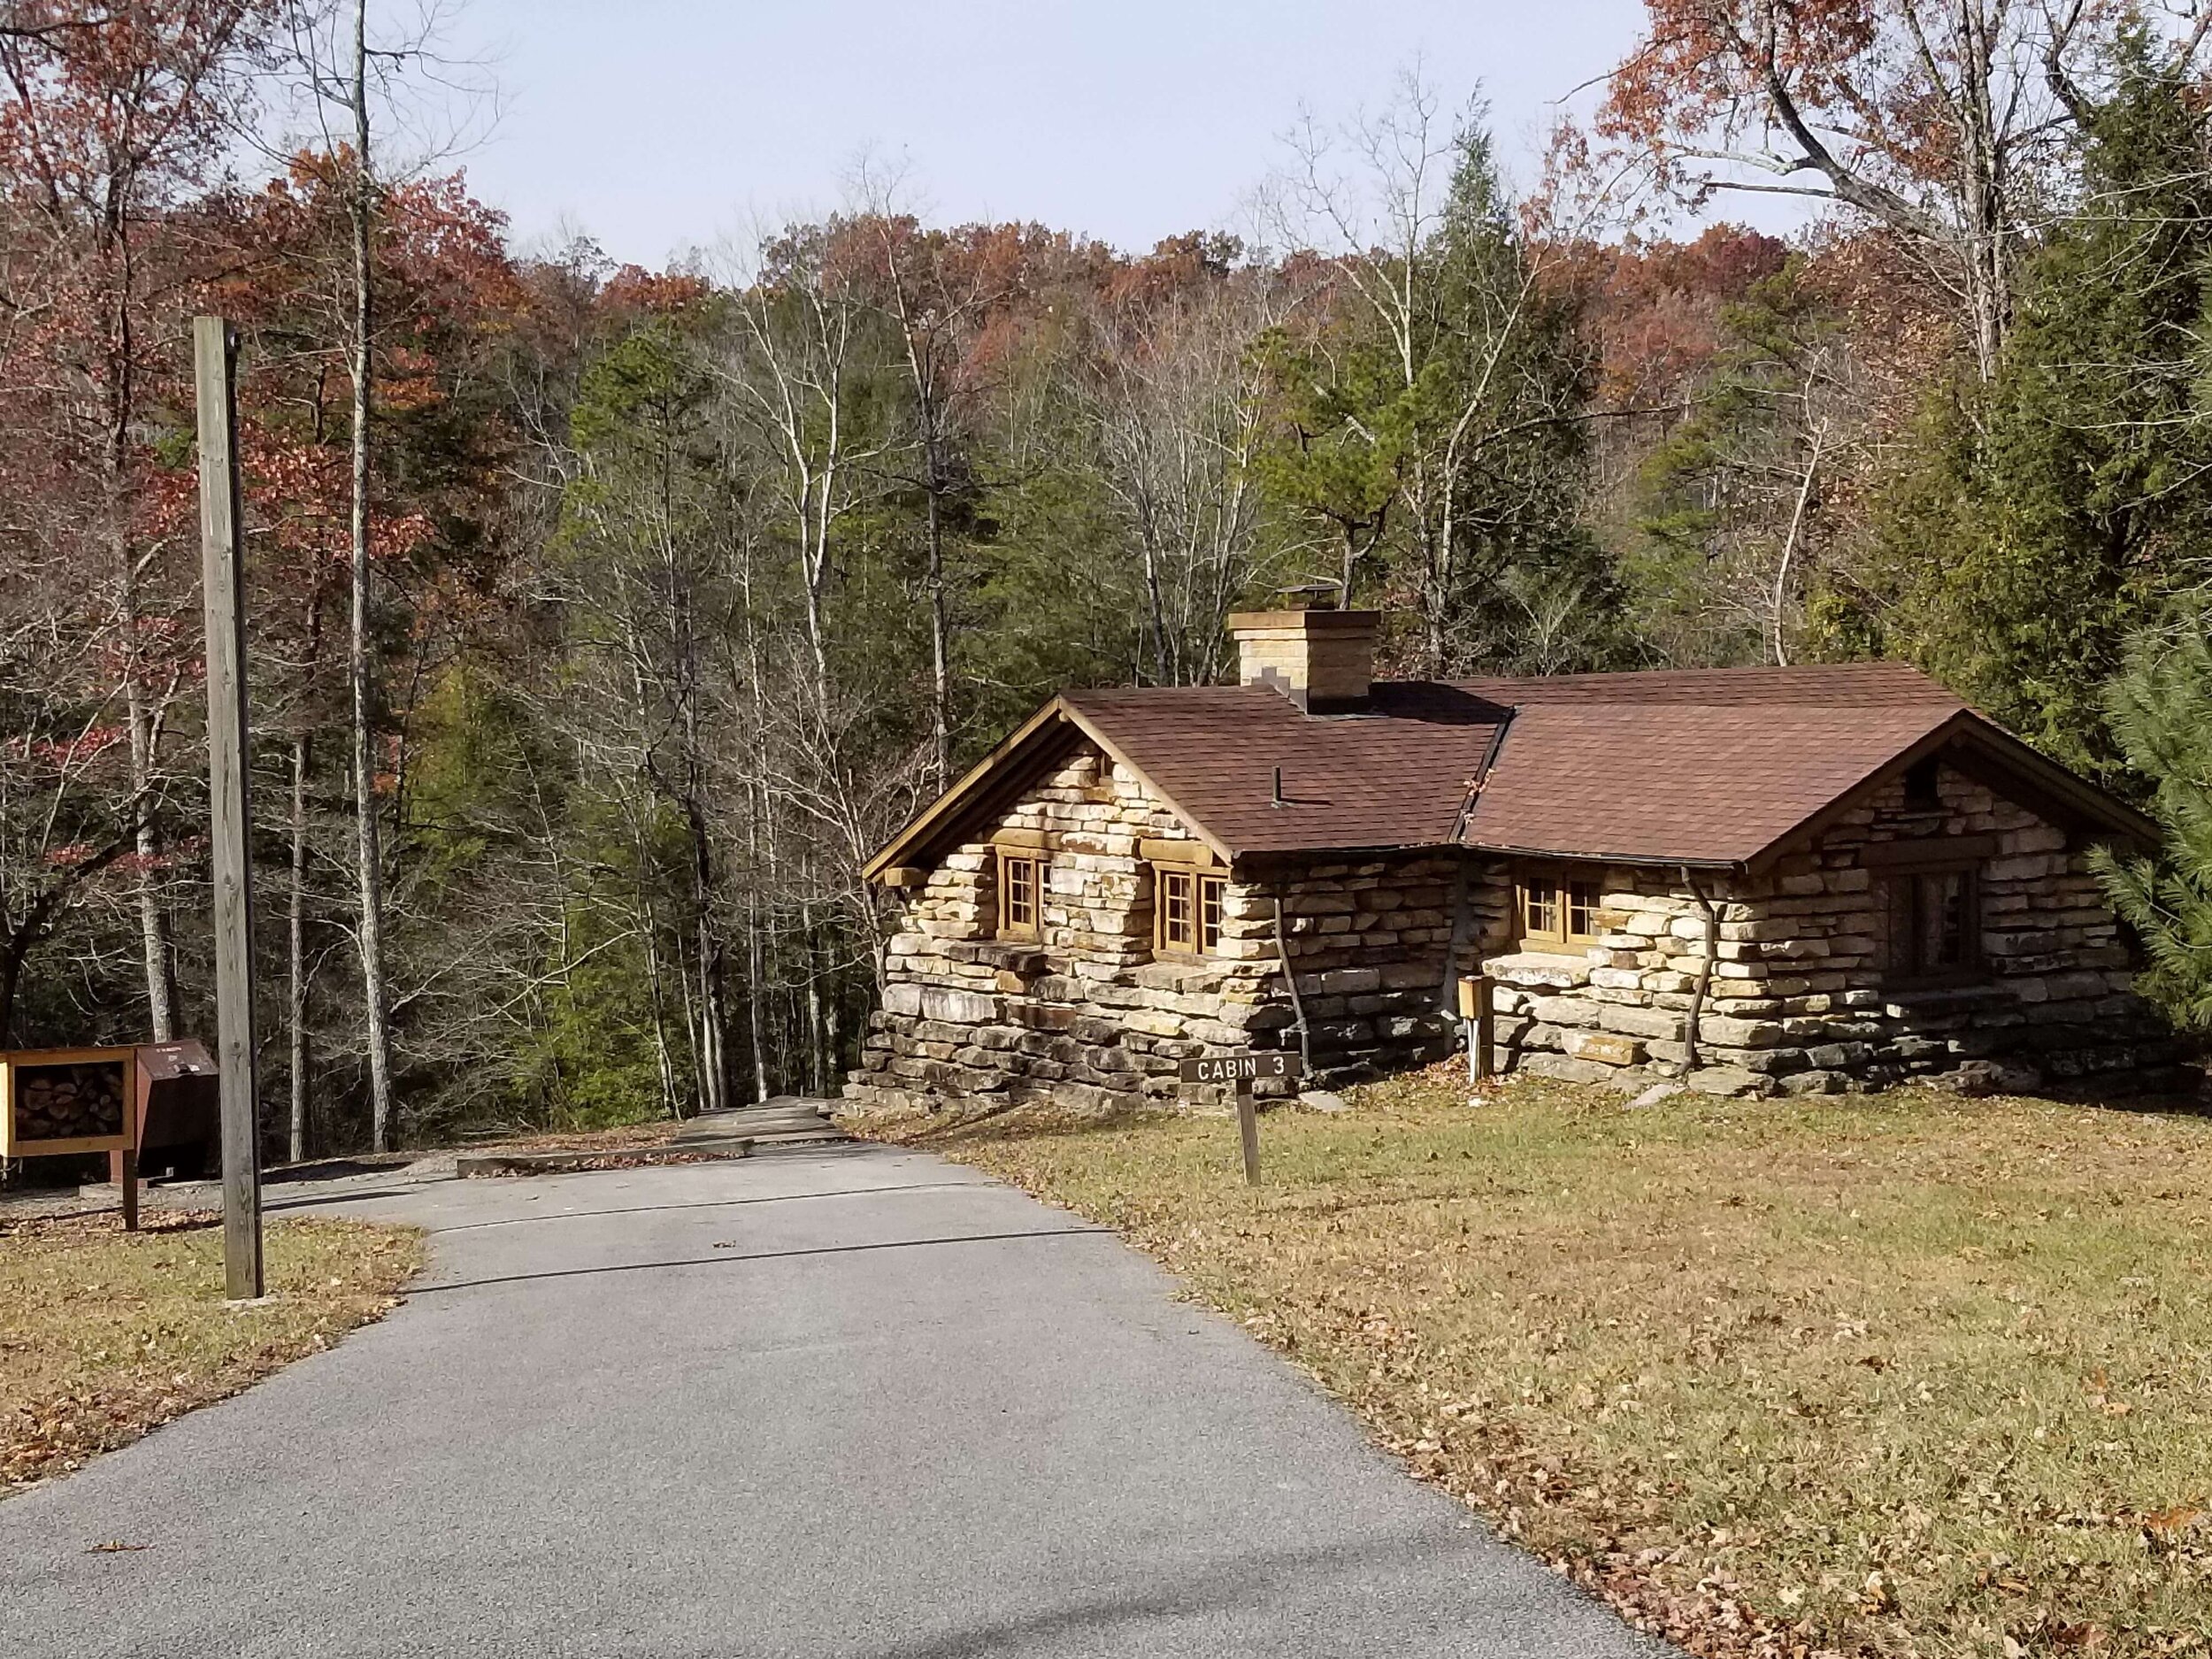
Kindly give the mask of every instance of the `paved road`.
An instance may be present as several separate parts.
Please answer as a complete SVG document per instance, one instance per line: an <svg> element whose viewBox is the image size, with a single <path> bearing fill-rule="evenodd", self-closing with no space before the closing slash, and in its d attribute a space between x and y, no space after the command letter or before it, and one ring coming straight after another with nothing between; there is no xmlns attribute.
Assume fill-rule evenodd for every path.
<svg viewBox="0 0 2212 1659"><path fill-rule="evenodd" d="M1233 1326L1176 1301L1172 1281L1106 1233L954 1165L886 1148L775 1151L740 1163L419 1186L357 1182L343 1208L430 1227L432 1267L406 1305L382 1324L50 1486L0 1504L0 1654L160 1659L684 1655L942 1659L966 1655L1593 1658L1660 1652L1365 1445L1354 1423ZM127 1553L89 1553L107 1540L148 1546Z"/></svg>

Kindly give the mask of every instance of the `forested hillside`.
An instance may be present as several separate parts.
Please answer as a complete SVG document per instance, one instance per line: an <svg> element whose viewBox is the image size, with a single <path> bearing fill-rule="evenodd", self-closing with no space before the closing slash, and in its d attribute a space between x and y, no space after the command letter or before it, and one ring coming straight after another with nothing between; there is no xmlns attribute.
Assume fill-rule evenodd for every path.
<svg viewBox="0 0 2212 1659"><path fill-rule="evenodd" d="M1225 612L1304 585L1388 611L1390 668L1410 676L1899 657L1916 662L2067 763L2188 811L2154 714L2202 688L2163 672L2162 641L2200 634L2212 460L2205 305L2212 220L2200 24L1980 0L1657 0L1592 121L1562 135L1538 187L1509 192L1471 89L1404 86L1394 104L1289 144L1256 224L1126 252L1041 224L931 225L864 177L840 209L662 273L612 265L589 242L528 253L452 168L388 165L351 10L310 27L288 0L4 0L0 43L0 1044L165 1037L211 1023L189 319L220 311L241 326L265 1069L273 1133L296 1153L423 1138L465 1122L599 1122L836 1087L871 1002L882 919L858 867L911 811L1062 685L1203 683L1226 672ZM2182 916L2171 979L2185 1002L2205 884L2189 871L2136 871L2147 931ZM1827 198L1794 242L1733 227L1743 184ZM321 136L258 159L249 143L304 86Z"/></svg>

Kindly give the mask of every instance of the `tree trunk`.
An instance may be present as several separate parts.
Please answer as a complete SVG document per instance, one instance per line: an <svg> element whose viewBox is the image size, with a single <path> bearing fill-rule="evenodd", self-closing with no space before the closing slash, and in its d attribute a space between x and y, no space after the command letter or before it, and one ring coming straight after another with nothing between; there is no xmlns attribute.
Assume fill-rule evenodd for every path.
<svg viewBox="0 0 2212 1659"><path fill-rule="evenodd" d="M1447 616L1452 576L1448 527L1441 532L1432 526L1424 529L1425 577L1425 672L1431 679L1443 679L1447 649Z"/></svg>
<svg viewBox="0 0 2212 1659"><path fill-rule="evenodd" d="M927 581L930 599L933 662L933 794L941 795L949 784L950 743L950 709L949 651L940 499L940 481L933 455L927 464L932 481L926 495Z"/></svg>
<svg viewBox="0 0 2212 1659"><path fill-rule="evenodd" d="M823 1009L814 932L814 913L811 899L803 900L800 908L802 946L805 971L806 1079L809 1094L820 1099L826 1071L822 1051ZM811 869L802 872L802 881L811 881Z"/></svg>
<svg viewBox="0 0 2212 1659"><path fill-rule="evenodd" d="M166 910L162 904L155 874L159 855L159 834L151 809L156 741L137 658L135 582L129 568L131 553L127 543L121 549L126 595L125 626L130 635L126 645L127 717L129 730L132 792L140 803L135 843L140 861L136 895L149 1009L149 1025L154 1042L166 1042L174 1040L176 1001L173 954Z"/></svg>
<svg viewBox="0 0 2212 1659"><path fill-rule="evenodd" d="M752 1049L755 1096L757 1102L764 1103L772 1097L767 1067L766 1036L763 1018L764 987L764 958L757 898L749 903L748 950L749 1037Z"/></svg>
<svg viewBox="0 0 2212 1659"><path fill-rule="evenodd" d="M371 572L368 509L372 404L372 186L366 89L365 0L357 0L352 88L357 148L351 208L355 323L350 348L353 388L352 440L350 672L352 700L352 770L356 814L359 917L358 928L371 1090L372 1147L378 1152L389 1150L394 1129L388 987L384 958L382 868L374 789L373 714L369 607Z"/></svg>
<svg viewBox="0 0 2212 1659"><path fill-rule="evenodd" d="M290 818L290 882L288 922L288 1011L290 1043L288 1157L293 1164L303 1162L309 1155L311 1055L309 1031L310 992L305 949L308 847L307 787L311 764L311 736L303 732L293 741Z"/></svg>
<svg viewBox="0 0 2212 1659"><path fill-rule="evenodd" d="M703 910L699 918L695 944L701 987L699 1021L700 1065L703 1087L700 1105L702 1110L720 1110L730 1105L727 1055L727 1012L724 984L723 953L719 941L715 936L710 918Z"/></svg>
<svg viewBox="0 0 2212 1659"><path fill-rule="evenodd" d="M649 901L641 887L637 895L638 909L646 949L649 995L657 1068L665 1116L680 1120L683 1115L672 1052L668 1041L664 974L657 933L657 922Z"/></svg>
<svg viewBox="0 0 2212 1659"><path fill-rule="evenodd" d="M175 997L173 959L168 921L154 878L159 850L158 832L150 808L157 746L146 695L141 643L138 572L132 535L131 445L134 417L134 345L131 310L134 284L133 259L126 232L119 224L111 229L116 285L108 348L109 384L105 403L105 515L119 583L118 605L130 759L130 782L137 810L135 896L152 1039L159 1043L173 1040Z"/></svg>

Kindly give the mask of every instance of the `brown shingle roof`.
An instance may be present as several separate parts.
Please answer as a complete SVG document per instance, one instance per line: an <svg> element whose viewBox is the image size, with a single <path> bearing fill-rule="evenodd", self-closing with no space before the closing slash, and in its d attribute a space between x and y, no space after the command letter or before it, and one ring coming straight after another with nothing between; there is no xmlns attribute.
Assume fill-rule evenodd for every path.
<svg viewBox="0 0 2212 1659"><path fill-rule="evenodd" d="M1714 864L1746 863L1942 726L1960 710L1958 703L1909 703L1847 708L1786 703L1571 701L1531 703L1518 710L1464 828L1467 844L1494 849Z"/></svg>
<svg viewBox="0 0 2212 1659"><path fill-rule="evenodd" d="M1562 703L1625 704L1675 703L1719 707L1743 705L1807 705L1856 709L1895 705L1939 707L1953 712L1965 706L1955 695L1907 664L1886 663L1654 671L1474 680L1453 682L1455 686L1515 707Z"/></svg>
<svg viewBox="0 0 2212 1659"><path fill-rule="evenodd" d="M1962 710L1957 697L1904 664L1878 664L1785 669L1678 671L1377 685L1371 713L1309 718L1274 691L1240 687L1070 693L1064 701L1186 813L1236 854L1440 845L1459 833L1469 846L1558 855L1732 864L1750 857ZM1488 758L1492 770L1463 826L1470 787ZM1273 766L1283 766L1286 806L1270 804Z"/></svg>
<svg viewBox="0 0 2212 1659"><path fill-rule="evenodd" d="M1371 713L1308 717L1279 693L1263 687L1191 687L1072 692L1062 701L1088 730L1139 771L1189 819L1233 854L1445 845L1453 838L1462 806L1508 713L1503 707L1455 687L1413 681L1376 685ZM1284 804L1272 803L1274 768L1282 768Z"/></svg>
<svg viewBox="0 0 2212 1659"><path fill-rule="evenodd" d="M1254 687L1072 691L1042 711L873 860L872 870L922 855L1079 729L1143 774L1191 827L1231 856L1450 845L1549 856L1722 865L1753 863L1799 837L1858 787L1913 752L1943 745L1954 759L2035 792L2070 823L2141 839L2155 836L2147 819L1996 729L1939 685L1901 664L1863 664L1376 684L1370 712L1309 717L1275 690ZM1284 802L1272 802L1274 769L1281 767Z"/></svg>
<svg viewBox="0 0 2212 1659"><path fill-rule="evenodd" d="M1799 667L1671 671L1470 682L1517 710L1490 778L1466 819L1465 842L1486 849L1715 864L1747 862L1964 710L1960 699L1904 664L1863 664Z"/></svg>

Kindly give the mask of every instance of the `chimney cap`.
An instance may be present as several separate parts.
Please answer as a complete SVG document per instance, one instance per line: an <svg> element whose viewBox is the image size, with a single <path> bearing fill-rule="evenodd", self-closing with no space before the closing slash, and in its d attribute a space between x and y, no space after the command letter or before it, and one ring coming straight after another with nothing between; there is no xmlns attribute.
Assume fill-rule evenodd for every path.
<svg viewBox="0 0 2212 1659"><path fill-rule="evenodd" d="M1316 578L1308 581L1288 585L1278 590L1281 608L1287 610L1329 611L1340 610L1340 590L1337 583Z"/></svg>

